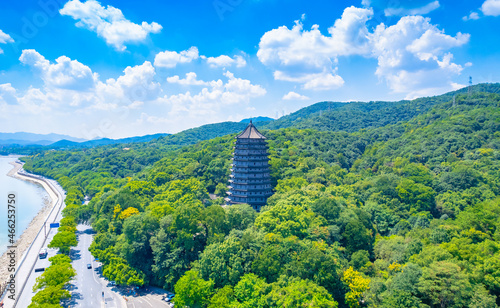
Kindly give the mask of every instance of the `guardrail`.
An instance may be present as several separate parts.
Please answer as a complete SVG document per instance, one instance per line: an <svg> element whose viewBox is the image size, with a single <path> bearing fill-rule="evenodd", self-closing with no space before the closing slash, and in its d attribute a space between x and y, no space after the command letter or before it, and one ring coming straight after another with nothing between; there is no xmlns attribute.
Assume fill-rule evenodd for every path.
<svg viewBox="0 0 500 308"><path fill-rule="evenodd" d="M57 198L54 205L51 210L44 222L44 226L45 226L52 214L55 208L59 207L58 213L55 215L54 222L62 209L62 196L56 188L50 183L49 179L39 176L28 173L21 167L18 171L20 175L32 178L39 180L44 181L55 194ZM16 271L17 276L17 270L19 270L23 264L26 258L29 254L34 242L37 240L44 227L42 227L38 232L35 238L31 243L24 253L20 263L19 264ZM22 293L29 277L29 274L22 286L19 290L18 295L14 303L13 307L16 307L19 297ZM4 299L7 291L6 287L1 294L0 303ZM48 233L46 235L44 231L45 238L42 247L44 246L47 239ZM32 272L36 262L32 266L29 272L30 273Z"/></svg>

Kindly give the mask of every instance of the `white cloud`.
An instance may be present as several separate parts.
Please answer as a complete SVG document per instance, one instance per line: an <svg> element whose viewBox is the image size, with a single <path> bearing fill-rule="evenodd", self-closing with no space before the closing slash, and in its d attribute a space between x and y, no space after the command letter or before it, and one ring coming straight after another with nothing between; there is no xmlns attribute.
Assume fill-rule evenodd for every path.
<svg viewBox="0 0 500 308"><path fill-rule="evenodd" d="M482 11L484 15L489 16L500 16L500 0L487 0L482 4L481 8L481 12Z"/></svg>
<svg viewBox="0 0 500 308"><path fill-rule="evenodd" d="M309 100L309 97L297 93L292 91L289 92L289 93L283 96L282 100Z"/></svg>
<svg viewBox="0 0 500 308"><path fill-rule="evenodd" d="M478 20L480 18L478 13L476 12L471 12L468 16L464 16L462 19L465 21L472 20Z"/></svg>
<svg viewBox="0 0 500 308"><path fill-rule="evenodd" d="M250 103L253 99L265 96L267 92L263 87L246 79L236 77L232 72L225 71L221 78L209 81L199 80L195 72L186 73L185 77L173 76L158 82L156 78L156 69L148 60L140 65L127 67L117 77L103 80L86 65L62 55L54 61L47 59L35 50L24 50L20 58L21 62L31 67L33 71L43 82L42 86L20 90L7 83L0 85L0 120L5 126L29 131L66 133L91 139L97 137L119 137L157 132L176 131L211 122L227 120L228 110L243 111L255 108ZM181 93L176 92L164 94L162 88L169 88L166 82L201 87ZM10 118L18 119L15 123Z"/></svg>
<svg viewBox="0 0 500 308"><path fill-rule="evenodd" d="M162 30L162 26L155 22L150 23L144 22L141 24L136 24L126 19L121 10L109 5L105 8L98 2L94 0L88 0L82 3L78 0L71 0L65 4L63 8L60 10L60 14L69 16L78 21L76 26L96 32L100 37L104 38L107 43L120 51L124 51L126 48L125 44L143 42L147 37L149 33L158 33Z"/></svg>
<svg viewBox="0 0 500 308"><path fill-rule="evenodd" d="M365 23L373 17L373 10L351 7L347 7L342 15L328 30L329 35L323 35L316 24L309 30L304 30L301 22L297 21L291 30L284 26L269 31L262 36L257 54L260 62L274 70L274 79L298 83L305 89L314 90L330 90L343 86L344 80L337 74L338 58L356 55L377 59L378 65L375 73L381 80L385 80L392 91L413 96L417 93L432 92L438 89L451 90L453 83L451 79L461 73L463 67L452 62L453 56L449 50L468 44L469 34L458 33L454 36L447 35L427 18L420 16L404 16L395 25L388 27L380 23L373 31L369 31ZM433 84L426 81L433 80Z"/></svg>
<svg viewBox="0 0 500 308"><path fill-rule="evenodd" d="M184 79L179 79L181 78L177 75L170 77L167 78L167 82L172 83L189 86L194 85L198 85L196 86L203 85L208 85L208 82L203 81L197 79L197 74L194 72L188 72L190 73L186 73L186 78Z"/></svg>
<svg viewBox="0 0 500 308"><path fill-rule="evenodd" d="M50 87L63 89L85 91L92 89L95 85L99 75L92 73L90 68L75 60L72 60L65 56L61 56L55 60L56 64L52 64L34 49L22 50L22 54L19 59L22 63L34 67L41 73L41 77L47 87Z"/></svg>
<svg viewBox="0 0 500 308"><path fill-rule="evenodd" d="M15 42L14 41L11 36L5 33L1 30L0 31L0 44L4 44L9 43ZM0 54L3 54L4 51L0 48Z"/></svg>
<svg viewBox="0 0 500 308"><path fill-rule="evenodd" d="M192 46L190 49L179 52L171 51L166 51L158 53L155 57L154 64L156 67L171 68L176 67L178 63L189 63L199 58L199 53L197 47Z"/></svg>
<svg viewBox="0 0 500 308"><path fill-rule="evenodd" d="M99 75L92 72L90 68L75 60L72 60L65 56L61 56L56 59L55 63L51 63L35 50L23 50L20 60L23 64L33 67L39 74L44 83L43 89L30 88L24 95L15 93L18 102L26 106L33 106L42 110L70 110L67 108L84 108L96 110L109 110L120 107L131 108L137 108L145 102L157 99L161 93L161 85L155 81L155 69L148 60L141 65L125 68L122 75L115 79L111 78L103 82L99 80Z"/></svg>
<svg viewBox="0 0 500 308"><path fill-rule="evenodd" d="M13 86L9 83L5 83L7 84L0 84L0 102L11 105L17 104L17 93L16 89L12 87Z"/></svg>
<svg viewBox="0 0 500 308"><path fill-rule="evenodd" d="M244 58L243 57L238 55L233 58L230 57L226 55L220 55L222 56L214 57L210 57L206 58L207 63L213 68L220 67L229 67L235 65L239 68L246 66L246 62Z"/></svg>
<svg viewBox="0 0 500 308"><path fill-rule="evenodd" d="M155 100L161 94L161 87L159 83L155 81L155 70L153 66L149 61L145 61L142 65L138 65L133 67L128 67L124 70L124 74L115 80L116 79L110 78L104 83L100 82L98 88L97 94L101 99L101 107L109 106L109 102L116 104L127 105L131 103L149 101Z"/></svg>
<svg viewBox="0 0 500 308"><path fill-rule="evenodd" d="M371 5L371 0L362 0L362 5L365 7L370 7Z"/></svg>
<svg viewBox="0 0 500 308"><path fill-rule="evenodd" d="M328 29L330 36L321 35L318 25L313 25L311 30L304 30L301 22L297 20L291 30L284 26L269 31L263 35L259 43L258 58L264 64L274 69L274 79L281 80L299 82L310 88L332 89L339 88L341 77L336 75L337 57L342 55L365 54L369 49L368 30L365 22L370 19L373 14L371 9L348 7L344 12L341 19L336 20L334 25ZM326 77L327 81L323 82L319 80L318 76Z"/></svg>
<svg viewBox="0 0 500 308"><path fill-rule="evenodd" d="M321 75L316 77L308 81L304 84L304 89L311 90L330 90L339 88L343 86L344 82L344 81L341 77L337 75L327 74L323 74Z"/></svg>
<svg viewBox="0 0 500 308"><path fill-rule="evenodd" d="M410 9L401 7L395 8L388 8L384 10L384 14L387 16L395 16L416 15L424 15L429 13L439 8L440 4L438 0L431 2L424 6L417 8L412 8Z"/></svg>
<svg viewBox="0 0 500 308"><path fill-rule="evenodd" d="M254 85L248 80L235 77L233 73L228 71L223 74L228 79L224 83L221 79L209 82L207 87L204 87L201 91L196 94L189 92L168 96L158 99L158 103L169 106L171 108L168 116L175 117L183 116L192 118L203 117L209 115L216 115L224 106L247 103L253 98L264 96L268 92L259 85Z"/></svg>
<svg viewBox="0 0 500 308"><path fill-rule="evenodd" d="M451 90L452 77L460 74L462 67L451 62L453 55L446 51L452 48L461 46L467 43L470 35L459 33L454 37L445 34L435 26L431 24L429 19L421 16L407 16L400 19L397 24L387 27L382 24L378 26L372 36L373 48L373 56L378 58L378 67L375 74L380 78L385 79L392 90L399 93L407 93L408 98L413 97L422 93L434 94L437 89L446 89Z"/></svg>

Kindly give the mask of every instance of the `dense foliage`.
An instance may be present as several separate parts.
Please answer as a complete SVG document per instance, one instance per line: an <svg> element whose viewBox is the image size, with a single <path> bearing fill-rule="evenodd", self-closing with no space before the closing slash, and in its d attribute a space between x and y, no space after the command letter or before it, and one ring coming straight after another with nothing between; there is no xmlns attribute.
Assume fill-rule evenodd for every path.
<svg viewBox="0 0 500 308"><path fill-rule="evenodd" d="M63 254L58 254L48 259L52 263L43 273L43 274L36 279L36 283L33 287L33 292L38 292L33 296L31 304L27 308L50 307L56 308L61 307L60 303L61 301L70 297L70 293L67 289L71 280L76 274L71 265L71 259L67 256Z"/></svg>
<svg viewBox="0 0 500 308"><path fill-rule="evenodd" d="M122 285L154 284L176 292L176 305L193 307L497 307L500 289L500 94L477 92L471 95L457 93L441 98L432 98L428 112L408 112L405 121L390 119L379 123L393 123L351 133L335 131L292 128L262 131L268 138L272 176L275 192L261 212L257 213L247 205L221 207L225 193L234 135L220 137L183 148L169 148L159 143L139 144L127 151L120 148L98 148L84 151L49 152L27 159L27 169L56 178L75 199L64 211L81 221L90 221L97 234L89 250L104 263L104 275ZM88 205L81 205L84 194L92 198ZM481 88L496 92L498 84ZM374 110L374 119L383 118ZM219 198L209 198L209 193L216 194ZM410 101L404 108L413 108Z"/></svg>

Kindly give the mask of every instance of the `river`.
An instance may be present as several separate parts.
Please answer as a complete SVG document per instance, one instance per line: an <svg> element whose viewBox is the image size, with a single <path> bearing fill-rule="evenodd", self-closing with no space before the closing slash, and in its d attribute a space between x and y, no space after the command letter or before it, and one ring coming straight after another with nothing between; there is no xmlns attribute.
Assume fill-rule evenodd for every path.
<svg viewBox="0 0 500 308"><path fill-rule="evenodd" d="M22 233L27 227L31 221L44 206L44 200L50 199L47 193L41 186L14 178L6 175L14 167L9 162L15 161L17 157L7 156L0 156L0 254L4 253L8 245L7 205L8 193L12 191L16 192L17 196L16 217L16 239L18 239Z"/></svg>

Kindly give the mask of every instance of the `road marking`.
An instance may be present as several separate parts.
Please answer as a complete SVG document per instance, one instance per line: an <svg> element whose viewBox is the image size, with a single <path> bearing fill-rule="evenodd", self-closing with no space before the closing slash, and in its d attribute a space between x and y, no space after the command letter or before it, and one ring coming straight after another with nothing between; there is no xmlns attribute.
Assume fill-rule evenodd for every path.
<svg viewBox="0 0 500 308"><path fill-rule="evenodd" d="M152 307L154 306L149 302L149 300L145 298L144 299L146 302L147 303Z"/></svg>

